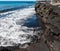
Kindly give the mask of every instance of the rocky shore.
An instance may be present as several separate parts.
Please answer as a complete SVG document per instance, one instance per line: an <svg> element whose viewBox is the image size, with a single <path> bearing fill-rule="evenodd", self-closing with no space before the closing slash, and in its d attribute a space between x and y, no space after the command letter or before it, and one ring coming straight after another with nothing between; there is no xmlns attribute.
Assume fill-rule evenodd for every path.
<svg viewBox="0 0 60 51"><path fill-rule="evenodd" d="M42 33L40 32L36 33L39 34L38 37L41 36L39 37L41 38L37 39L34 37L33 41L35 38L36 42L32 43L31 42L27 48L21 48L13 47L9 48L11 47L6 48L2 48L1 46L0 51L60 51L60 14L59 10L60 12L60 7L56 6L57 5L52 5L48 3L43 3L37 2L35 6L35 8L37 19L39 24L42 28ZM35 30L34 29L34 31L35 31ZM17 49L16 50L16 48L17 48Z"/></svg>
<svg viewBox="0 0 60 51"><path fill-rule="evenodd" d="M60 42L60 7L57 6L55 5L53 5L48 3L40 3L40 2L37 2L35 6L35 10L37 15L37 18L39 23L41 19L43 23L45 28L45 31L43 32L43 35L41 36L41 39L43 39L43 42L45 42L47 45L50 51L59 51L60 49L59 49L60 47L59 47L60 46L60 43L59 42ZM39 24L40 24L40 23Z"/></svg>

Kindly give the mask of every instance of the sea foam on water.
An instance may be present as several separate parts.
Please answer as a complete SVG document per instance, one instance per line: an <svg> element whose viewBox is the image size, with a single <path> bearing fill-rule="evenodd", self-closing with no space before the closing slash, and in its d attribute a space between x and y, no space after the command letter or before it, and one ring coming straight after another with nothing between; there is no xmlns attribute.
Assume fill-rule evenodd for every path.
<svg viewBox="0 0 60 51"><path fill-rule="evenodd" d="M24 9L18 10L5 12L4 13L0 13L1 18L0 19L0 46L6 46L4 47L9 46L15 46L16 44L19 45L17 44L22 44L31 42L31 39L29 38L27 38L29 34L30 35L33 36L33 31L26 30L29 29L28 27L24 26L22 26L26 19L27 21L28 17L29 19L31 15L32 16L34 14L35 14L34 8L26 8ZM3 17L3 15L4 15L4 16ZM26 31L23 31L24 30Z"/></svg>

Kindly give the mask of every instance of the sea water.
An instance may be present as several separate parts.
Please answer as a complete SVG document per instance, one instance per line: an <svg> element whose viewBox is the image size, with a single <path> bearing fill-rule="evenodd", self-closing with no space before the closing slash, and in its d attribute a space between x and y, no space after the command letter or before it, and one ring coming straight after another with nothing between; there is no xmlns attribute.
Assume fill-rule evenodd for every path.
<svg viewBox="0 0 60 51"><path fill-rule="evenodd" d="M37 28L38 25L36 20L35 9L34 8L35 2L30 1L32 2L28 1L30 2L24 1L19 2L17 1L4 1L6 2L2 1L0 3L0 10L4 10L8 9L8 11L1 13L0 14L0 46L6 47L9 46L14 46L19 45L21 48L23 44L23 46L27 44L27 43L31 43L32 41L33 34L34 35L36 35L36 32L34 32L34 28ZM16 8L18 9L11 10L11 8ZM18 6L19 8L20 9L17 8ZM23 8L24 9L21 8L22 6ZM9 9L10 9L10 10L9 11Z"/></svg>
<svg viewBox="0 0 60 51"><path fill-rule="evenodd" d="M12 8L21 7L19 8L24 7L22 8L32 6L36 3L32 1L0 1L0 10L8 9Z"/></svg>

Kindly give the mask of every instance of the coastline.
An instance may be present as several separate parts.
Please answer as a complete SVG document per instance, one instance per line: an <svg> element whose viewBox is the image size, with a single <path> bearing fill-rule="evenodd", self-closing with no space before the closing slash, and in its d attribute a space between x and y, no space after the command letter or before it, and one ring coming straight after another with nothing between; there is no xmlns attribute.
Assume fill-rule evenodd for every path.
<svg viewBox="0 0 60 51"><path fill-rule="evenodd" d="M23 51L25 51L27 47L29 47L30 46L30 44L33 44L36 43L38 41L38 38L41 38L39 37L38 33L42 33L40 31L41 30L41 27L35 27L35 28L31 27L29 29L28 24L27 27L23 26L20 27L21 23L24 23L25 21L24 20L28 20L27 22L29 22L29 19L32 19L34 21L34 19L36 19L36 18L32 18L32 17L36 17L34 15L35 14L35 11L34 11L35 9L34 8L25 8L21 10L8 11L8 12L1 13L1 15L5 15L6 14L7 16L5 16L6 18L0 18L0 22L1 24L0 25L2 26L0 27L1 28L1 27L4 27L4 28L6 31L10 31L10 32L5 32L4 30L2 33L0 29L0 36L3 36L3 34L4 34L5 38L3 37L4 38L3 40L3 42L5 42L4 39L6 40L7 39L7 40L10 42L10 40L8 40L11 37L11 44L7 44L7 46L6 46L2 44L0 47L0 50L4 50L5 49L5 50L7 49L8 50L14 51L16 49L16 51L20 51L21 50L21 51L23 50ZM24 36L20 38L22 41L20 42L19 38L17 36L19 36L19 34ZM9 36L6 36L7 35L7 33L10 33L10 35ZM10 25L13 25L13 27L9 27ZM18 41L13 40L17 38ZM9 12L12 13L13 13L8 15ZM30 20L33 26L33 22ZM17 23L18 25L14 24ZM26 38L29 37L29 39ZM24 39L21 39L21 38L24 38ZM23 41L25 39L26 41ZM10 33L11 31L12 33ZM6 33L5 35L4 33ZM13 35L14 33L15 35ZM15 46L17 44L17 46ZM12 45L11 47L10 45ZM15 21L15 20L17 20ZM18 21L16 22L16 21ZM32 26L30 25L30 26ZM17 31L19 31L17 32ZM24 34L26 34L24 35ZM7 42L7 43L9 43ZM15 44L15 43L17 43ZM20 44L20 43L22 43ZM27 13L26 12L27 12ZM35 24L35 23L34 24ZM2 25L3 25L3 26ZM35 25L34 25L35 26ZM9 28L9 29L8 29ZM15 33L14 32L15 32ZM11 34L12 34L12 35ZM11 36L10 36L11 35ZM12 36L12 37L11 37ZM15 42L14 41L15 41ZM19 41L19 42L18 41ZM14 43L13 42L14 42Z"/></svg>
<svg viewBox="0 0 60 51"><path fill-rule="evenodd" d="M37 17L39 21L39 24L40 24L40 20L42 20L43 24L44 24L45 29L41 37L42 40L40 40L42 43L45 43L47 47L46 48L48 47L48 50L45 51L49 51L50 50L50 51L60 51L60 47L59 47L60 46L60 7L56 5L60 5L60 3L52 3L51 5L50 3L38 3L35 5L35 10L37 15ZM43 40L43 41L42 41ZM44 50L43 51L44 51Z"/></svg>

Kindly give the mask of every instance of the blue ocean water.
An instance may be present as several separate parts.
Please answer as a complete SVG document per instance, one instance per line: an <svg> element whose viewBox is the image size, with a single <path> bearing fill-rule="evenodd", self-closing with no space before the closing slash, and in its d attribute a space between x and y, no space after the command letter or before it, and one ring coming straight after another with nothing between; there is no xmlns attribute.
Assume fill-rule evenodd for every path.
<svg viewBox="0 0 60 51"><path fill-rule="evenodd" d="M39 26L38 23L36 15L34 8L35 2L31 1L19 1L21 2L15 1L0 1L0 37L2 37L0 41L0 46L5 47L11 46L15 46L18 45L20 47L24 46L22 47L26 48L25 44L29 45L27 44L32 42L31 41L35 42L32 40L34 39L34 35L37 35L37 33L33 30L37 28L42 29L41 28L40 24ZM35 30L37 31L39 29ZM22 8L23 8L23 9L22 10ZM39 31L40 33L40 30ZM37 36L37 38L38 38L38 37Z"/></svg>
<svg viewBox="0 0 60 51"><path fill-rule="evenodd" d="M0 10L8 9L13 8L19 8L30 7L34 7L35 2L33 1L0 1Z"/></svg>
<svg viewBox="0 0 60 51"><path fill-rule="evenodd" d="M34 1L0 1L0 11L6 12L7 10L10 11L18 9L27 8L25 9L30 8L32 7L33 8L36 2ZM27 19L24 24L24 26L31 27L36 27L37 25L36 16L35 13L32 17L31 15L31 18ZM10 13L1 15L0 16L1 19L3 17L4 18L8 15L12 14L13 13ZM27 22L28 22L28 23L27 24Z"/></svg>

